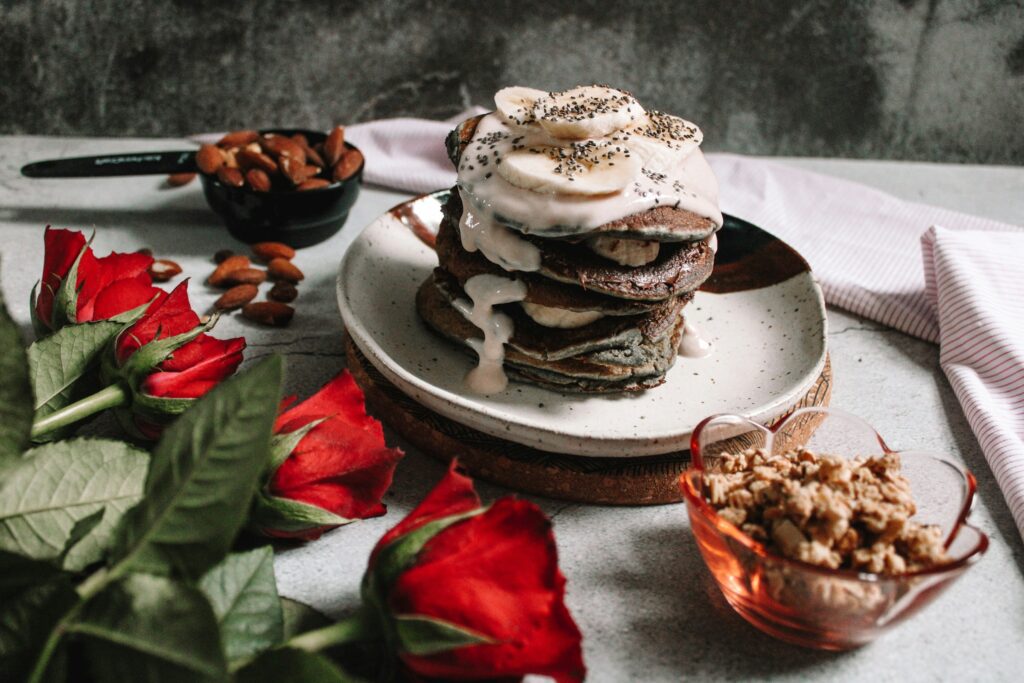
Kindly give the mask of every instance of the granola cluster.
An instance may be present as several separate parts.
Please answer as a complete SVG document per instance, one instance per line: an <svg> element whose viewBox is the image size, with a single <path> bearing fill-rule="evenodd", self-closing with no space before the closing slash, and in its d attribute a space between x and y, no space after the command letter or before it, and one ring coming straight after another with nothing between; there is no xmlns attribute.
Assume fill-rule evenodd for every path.
<svg viewBox="0 0 1024 683"><path fill-rule="evenodd" d="M777 554L821 566L892 575L931 567L946 561L940 529L909 520L917 512L908 481L901 475L899 455L894 453L853 459L798 450L772 455L761 449L734 454L722 453L715 472L704 474L704 494L719 515Z"/></svg>

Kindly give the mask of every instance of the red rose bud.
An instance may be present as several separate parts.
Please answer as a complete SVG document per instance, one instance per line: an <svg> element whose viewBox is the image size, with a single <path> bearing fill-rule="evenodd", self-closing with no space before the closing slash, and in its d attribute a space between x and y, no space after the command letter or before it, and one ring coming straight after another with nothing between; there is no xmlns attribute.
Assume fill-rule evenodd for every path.
<svg viewBox="0 0 1024 683"><path fill-rule="evenodd" d="M48 228L44 234L45 253L42 279L35 293L33 309L34 321L40 334L54 331L66 325L115 318L125 313L138 309L154 299L161 290L153 286L148 270L153 261L152 257L138 253L113 253L101 258L97 258L81 232Z"/></svg>
<svg viewBox="0 0 1024 683"><path fill-rule="evenodd" d="M582 681L586 673L581 654L581 634L564 603L565 580L559 569L551 523L534 503L504 497L488 508L481 508L470 480L453 469L414 511L382 538L375 549L363 585L364 600L377 610L382 626L390 632L403 664L416 676L449 680L516 678L529 674L547 675L560 682Z"/></svg>
<svg viewBox="0 0 1024 683"><path fill-rule="evenodd" d="M403 453L398 448L386 448L381 423L366 414L364 396L348 371L343 371L306 401L282 413L276 422L272 471L267 485L257 498L252 521L254 527L266 535L311 540L317 538L325 531L354 520L383 515L387 509L380 500L391 484L394 470Z"/></svg>
<svg viewBox="0 0 1024 683"><path fill-rule="evenodd" d="M129 431L145 438L157 439L163 426L236 370L241 362L245 342L244 338L218 339L204 334L216 323L216 317L203 324L189 305L186 280L168 294L159 289L156 298L137 321L117 336L112 360L108 357L103 365L103 378L109 383L122 382L132 394L128 411L120 411L122 422Z"/></svg>

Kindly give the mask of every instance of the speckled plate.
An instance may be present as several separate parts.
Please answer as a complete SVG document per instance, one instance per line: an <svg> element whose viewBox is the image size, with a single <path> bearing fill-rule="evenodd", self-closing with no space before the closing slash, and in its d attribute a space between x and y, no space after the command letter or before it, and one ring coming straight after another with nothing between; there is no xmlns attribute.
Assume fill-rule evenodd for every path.
<svg viewBox="0 0 1024 683"><path fill-rule="evenodd" d="M641 393L604 396L565 394L513 381L504 392L486 397L470 394L463 388L463 378L473 365L472 358L428 329L417 316L414 303L416 290L438 263L431 247L448 191L440 191L402 203L370 224L353 244L341 264L337 285L338 304L349 335L368 360L396 387L432 411L484 433L545 451L595 457L651 456L688 449L692 428L703 418L714 413L735 413L765 424L782 415L815 384L826 362L826 317L823 297L804 259L791 247L759 228L729 216L720 234L715 272L684 312L715 348L711 356L701 359L679 358L662 386Z"/></svg>

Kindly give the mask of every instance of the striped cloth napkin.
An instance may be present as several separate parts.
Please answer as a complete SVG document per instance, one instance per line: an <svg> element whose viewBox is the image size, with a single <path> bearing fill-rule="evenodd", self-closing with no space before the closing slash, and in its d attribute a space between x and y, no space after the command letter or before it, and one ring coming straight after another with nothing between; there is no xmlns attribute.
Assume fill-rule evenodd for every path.
<svg viewBox="0 0 1024 683"><path fill-rule="evenodd" d="M1020 532L1024 536L1024 256L1024 228L896 198L860 184L797 169L765 160L725 154L707 155L718 178L722 210L760 225L792 245L809 261L829 303L920 338L940 345L940 360L1011 509ZM477 108L445 122L414 119L393 119L349 126L346 137L361 147L366 158L365 182L418 193L451 186L456 179L442 142L454 123L484 110Z"/></svg>

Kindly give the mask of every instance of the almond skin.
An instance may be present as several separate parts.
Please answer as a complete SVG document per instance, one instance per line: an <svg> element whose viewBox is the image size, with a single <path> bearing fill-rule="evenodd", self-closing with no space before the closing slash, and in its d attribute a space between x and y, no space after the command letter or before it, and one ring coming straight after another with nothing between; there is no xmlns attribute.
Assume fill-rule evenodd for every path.
<svg viewBox="0 0 1024 683"><path fill-rule="evenodd" d="M254 255L261 261L268 262L276 258L282 258L290 261L296 254L295 250L288 245L280 242L261 242L252 245L251 248Z"/></svg>
<svg viewBox="0 0 1024 683"><path fill-rule="evenodd" d="M227 274L224 283L229 286L244 284L258 285L266 280L267 272L261 269L251 268L242 268L234 270Z"/></svg>
<svg viewBox="0 0 1024 683"><path fill-rule="evenodd" d="M341 158L344 154L346 149L344 145L344 127L339 125L334 127L326 139L323 146L326 163L333 167Z"/></svg>
<svg viewBox="0 0 1024 683"><path fill-rule="evenodd" d="M279 164L281 171L288 180L294 185L299 185L317 174L320 170L316 167L311 165L307 165L297 159L283 155L279 160Z"/></svg>
<svg viewBox="0 0 1024 683"><path fill-rule="evenodd" d="M355 175L363 164L363 156L357 149L348 149L333 168L333 179L336 181L343 181Z"/></svg>
<svg viewBox="0 0 1024 683"><path fill-rule="evenodd" d="M304 279L304 275L301 270L288 260L283 258L277 258L270 260L267 266L267 272L272 279L296 283Z"/></svg>
<svg viewBox="0 0 1024 683"><path fill-rule="evenodd" d="M303 182L296 186L297 191L304 191L320 189L327 187L331 184L328 180L320 178L312 178Z"/></svg>
<svg viewBox="0 0 1024 683"><path fill-rule="evenodd" d="M249 268L251 265L249 258L244 255L235 254L229 256L222 260L207 280L208 284L218 287L226 285L228 275L233 271L244 268Z"/></svg>
<svg viewBox="0 0 1024 683"><path fill-rule="evenodd" d="M291 320L294 314L294 308L284 303L273 301L266 301L246 304L242 309L243 316L255 322L271 326L279 327L286 326Z"/></svg>
<svg viewBox="0 0 1024 683"><path fill-rule="evenodd" d="M155 259L148 270L152 280L156 282L165 282L170 280L182 272L181 266L175 262L167 259Z"/></svg>
<svg viewBox="0 0 1024 683"><path fill-rule="evenodd" d="M268 192L271 188L271 180L264 170L257 168L251 168L246 173L245 178L250 187L254 190L260 192Z"/></svg>
<svg viewBox="0 0 1024 683"><path fill-rule="evenodd" d="M168 176L166 181L168 186L173 187L180 187L186 185L194 180L196 176L196 173L178 173L176 174L172 174Z"/></svg>
<svg viewBox="0 0 1024 683"><path fill-rule="evenodd" d="M295 300L298 295L298 291L294 284L284 281L277 281L267 294L267 299L285 303L289 303Z"/></svg>
<svg viewBox="0 0 1024 683"><path fill-rule="evenodd" d="M242 187L245 181L241 171L237 168L222 166L217 170L216 174L219 181L224 184L233 187Z"/></svg>
<svg viewBox="0 0 1024 683"><path fill-rule="evenodd" d="M253 300L257 296L258 290L257 286L253 284L241 284L230 288L220 297L214 302L214 308L219 311L224 311L233 310L241 307Z"/></svg>
<svg viewBox="0 0 1024 683"><path fill-rule="evenodd" d="M244 146L259 139L259 133L254 130L239 130L227 133L218 141L217 146L225 148L231 147Z"/></svg>
<svg viewBox="0 0 1024 683"><path fill-rule="evenodd" d="M224 152L214 145L203 144L196 154L196 164L201 171L206 174L211 174L215 173L224 165L225 161Z"/></svg>
<svg viewBox="0 0 1024 683"><path fill-rule="evenodd" d="M276 173L278 169L278 164L269 156L259 151L247 148L243 148L236 155L240 169L259 169L268 174Z"/></svg>
<svg viewBox="0 0 1024 683"><path fill-rule="evenodd" d="M300 165L305 164L305 154L304 149L290 138L279 135L266 135L261 140L261 145L266 152L273 156L277 157L279 162L284 157L289 157L299 162Z"/></svg>

